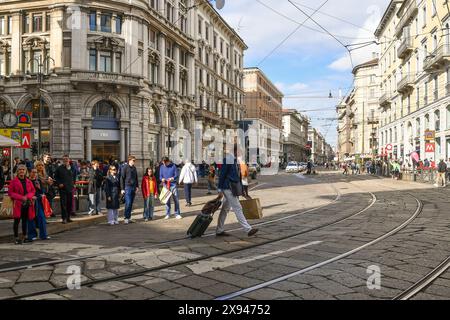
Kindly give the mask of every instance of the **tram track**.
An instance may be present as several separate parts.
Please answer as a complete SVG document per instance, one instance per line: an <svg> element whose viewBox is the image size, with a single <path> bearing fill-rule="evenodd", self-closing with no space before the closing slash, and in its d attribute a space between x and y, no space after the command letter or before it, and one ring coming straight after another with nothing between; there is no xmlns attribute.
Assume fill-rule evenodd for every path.
<svg viewBox="0 0 450 320"><path fill-rule="evenodd" d="M372 192L366 192L371 195L372 201L361 210L355 213L334 221L291 234L281 237L245 247L214 254L204 255L197 258L190 259L155 267L116 275L99 279L86 281L80 285L83 287L90 287L97 284L133 278L139 276L152 272L159 271L206 260L244 251L286 240L311 232L335 225L355 217L369 210L377 201L377 197ZM59 287L43 291L5 298L5 300L12 300L36 297L47 294L56 293L67 290L67 287ZM329 203L318 207L307 210L303 212L271 221L261 223L260 225L284 220L308 213L330 205ZM337 189L335 189L338 194L333 203L340 199L341 195ZM43 265L49 265L48 263Z"/></svg>

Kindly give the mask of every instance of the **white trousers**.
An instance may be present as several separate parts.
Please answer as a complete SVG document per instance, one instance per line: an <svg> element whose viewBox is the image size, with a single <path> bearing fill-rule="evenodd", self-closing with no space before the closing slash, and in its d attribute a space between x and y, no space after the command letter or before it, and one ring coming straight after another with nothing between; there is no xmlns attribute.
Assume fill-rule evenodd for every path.
<svg viewBox="0 0 450 320"><path fill-rule="evenodd" d="M117 223L118 221L118 209L108 209L108 223Z"/></svg>
<svg viewBox="0 0 450 320"><path fill-rule="evenodd" d="M222 208L219 215L217 228L216 231L217 234L224 232L224 226L227 215L231 208L234 212L239 222L246 232L249 232L252 228L247 221L243 213L243 210L238 197L233 196L231 190L223 190L224 196L223 201Z"/></svg>

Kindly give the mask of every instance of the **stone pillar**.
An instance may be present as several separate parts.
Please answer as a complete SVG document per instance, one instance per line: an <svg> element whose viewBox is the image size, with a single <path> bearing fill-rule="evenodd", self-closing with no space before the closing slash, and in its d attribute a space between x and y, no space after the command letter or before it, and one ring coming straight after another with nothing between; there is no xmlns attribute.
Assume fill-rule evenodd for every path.
<svg viewBox="0 0 450 320"><path fill-rule="evenodd" d="M21 36L23 32L22 27L22 14L18 13L13 13L11 18L12 20L11 44L11 73L17 74L21 72L22 66L22 47Z"/></svg>
<svg viewBox="0 0 450 320"><path fill-rule="evenodd" d="M125 129L122 124L120 130L120 157L121 161L126 161L126 145L127 143L125 139Z"/></svg>
<svg viewBox="0 0 450 320"><path fill-rule="evenodd" d="M92 128L88 126L87 128L86 126L86 155L87 161L92 161L92 136L91 132Z"/></svg>
<svg viewBox="0 0 450 320"><path fill-rule="evenodd" d="M165 35L162 33L159 34L160 54L160 58L161 58L159 66L158 79L158 84L164 87L165 87L165 76L166 54L166 50Z"/></svg>
<svg viewBox="0 0 450 320"><path fill-rule="evenodd" d="M73 14L78 14L80 23L72 23L71 53L71 59L72 69L89 70L88 54L89 55L87 43L88 17L86 13L82 11L78 8L75 8L75 13Z"/></svg>
<svg viewBox="0 0 450 320"><path fill-rule="evenodd" d="M64 13L65 9L63 7L59 7L51 10L51 21L50 44L50 57L54 59L55 64L54 67L57 68L61 68L63 65L63 35L64 17ZM52 62L49 62L49 65L52 66ZM76 50L81 50L78 46Z"/></svg>
<svg viewBox="0 0 450 320"><path fill-rule="evenodd" d="M192 96L196 94L196 78L195 71L196 73L195 66L195 59L194 55L190 54L188 56L188 65L187 65L189 70L188 71L188 95Z"/></svg>
<svg viewBox="0 0 450 320"><path fill-rule="evenodd" d="M180 50L178 45L175 45L174 53L175 57L175 62L174 87L174 91L179 94L180 90Z"/></svg>

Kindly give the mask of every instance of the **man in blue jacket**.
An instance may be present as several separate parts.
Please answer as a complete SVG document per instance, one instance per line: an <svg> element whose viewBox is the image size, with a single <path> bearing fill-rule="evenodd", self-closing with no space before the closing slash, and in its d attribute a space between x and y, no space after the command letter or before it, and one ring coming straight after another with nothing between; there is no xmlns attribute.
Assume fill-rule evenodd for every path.
<svg viewBox="0 0 450 320"><path fill-rule="evenodd" d="M233 195L230 185L230 181L235 182L241 182L239 165L235 157L230 150L228 150L225 159L224 157L222 168L220 172L218 188L219 196L224 198L222 208L218 219L219 219L216 231L216 236L229 236L229 234L224 231L224 225L227 215L231 208L234 212L238 220L238 221L250 237L254 235L258 232L258 229L251 227L244 216L242 207L239 201L239 196Z"/></svg>
<svg viewBox="0 0 450 320"><path fill-rule="evenodd" d="M165 219L169 219L171 210L171 202L173 198L175 205L175 211L176 219L182 219L181 212L180 214L179 197L177 189L178 170L176 166L172 163L168 157L163 157L163 166L160 166L159 173L159 179L161 180L163 187L164 185L167 189L168 185L172 194L171 199L167 202L166 207L166 215Z"/></svg>
<svg viewBox="0 0 450 320"><path fill-rule="evenodd" d="M126 224L133 223L132 218L132 208L135 197L139 189L138 177L137 170L135 164L136 158L130 155L128 158L128 163L123 168L121 172L121 179L120 177L122 193L125 195L125 200L124 223Z"/></svg>

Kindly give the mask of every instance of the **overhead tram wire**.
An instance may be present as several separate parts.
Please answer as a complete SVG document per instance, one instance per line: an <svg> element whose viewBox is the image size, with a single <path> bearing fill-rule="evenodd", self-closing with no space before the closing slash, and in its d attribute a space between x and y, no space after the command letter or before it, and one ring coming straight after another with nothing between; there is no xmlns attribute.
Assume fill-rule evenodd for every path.
<svg viewBox="0 0 450 320"><path fill-rule="evenodd" d="M313 15L321 9L325 4L329 2L329 0L325 0L311 15L310 17L309 17L306 19L298 26L286 37L272 50L256 65L259 66L268 58L280 47L292 36L308 21L311 20L311 17Z"/></svg>

